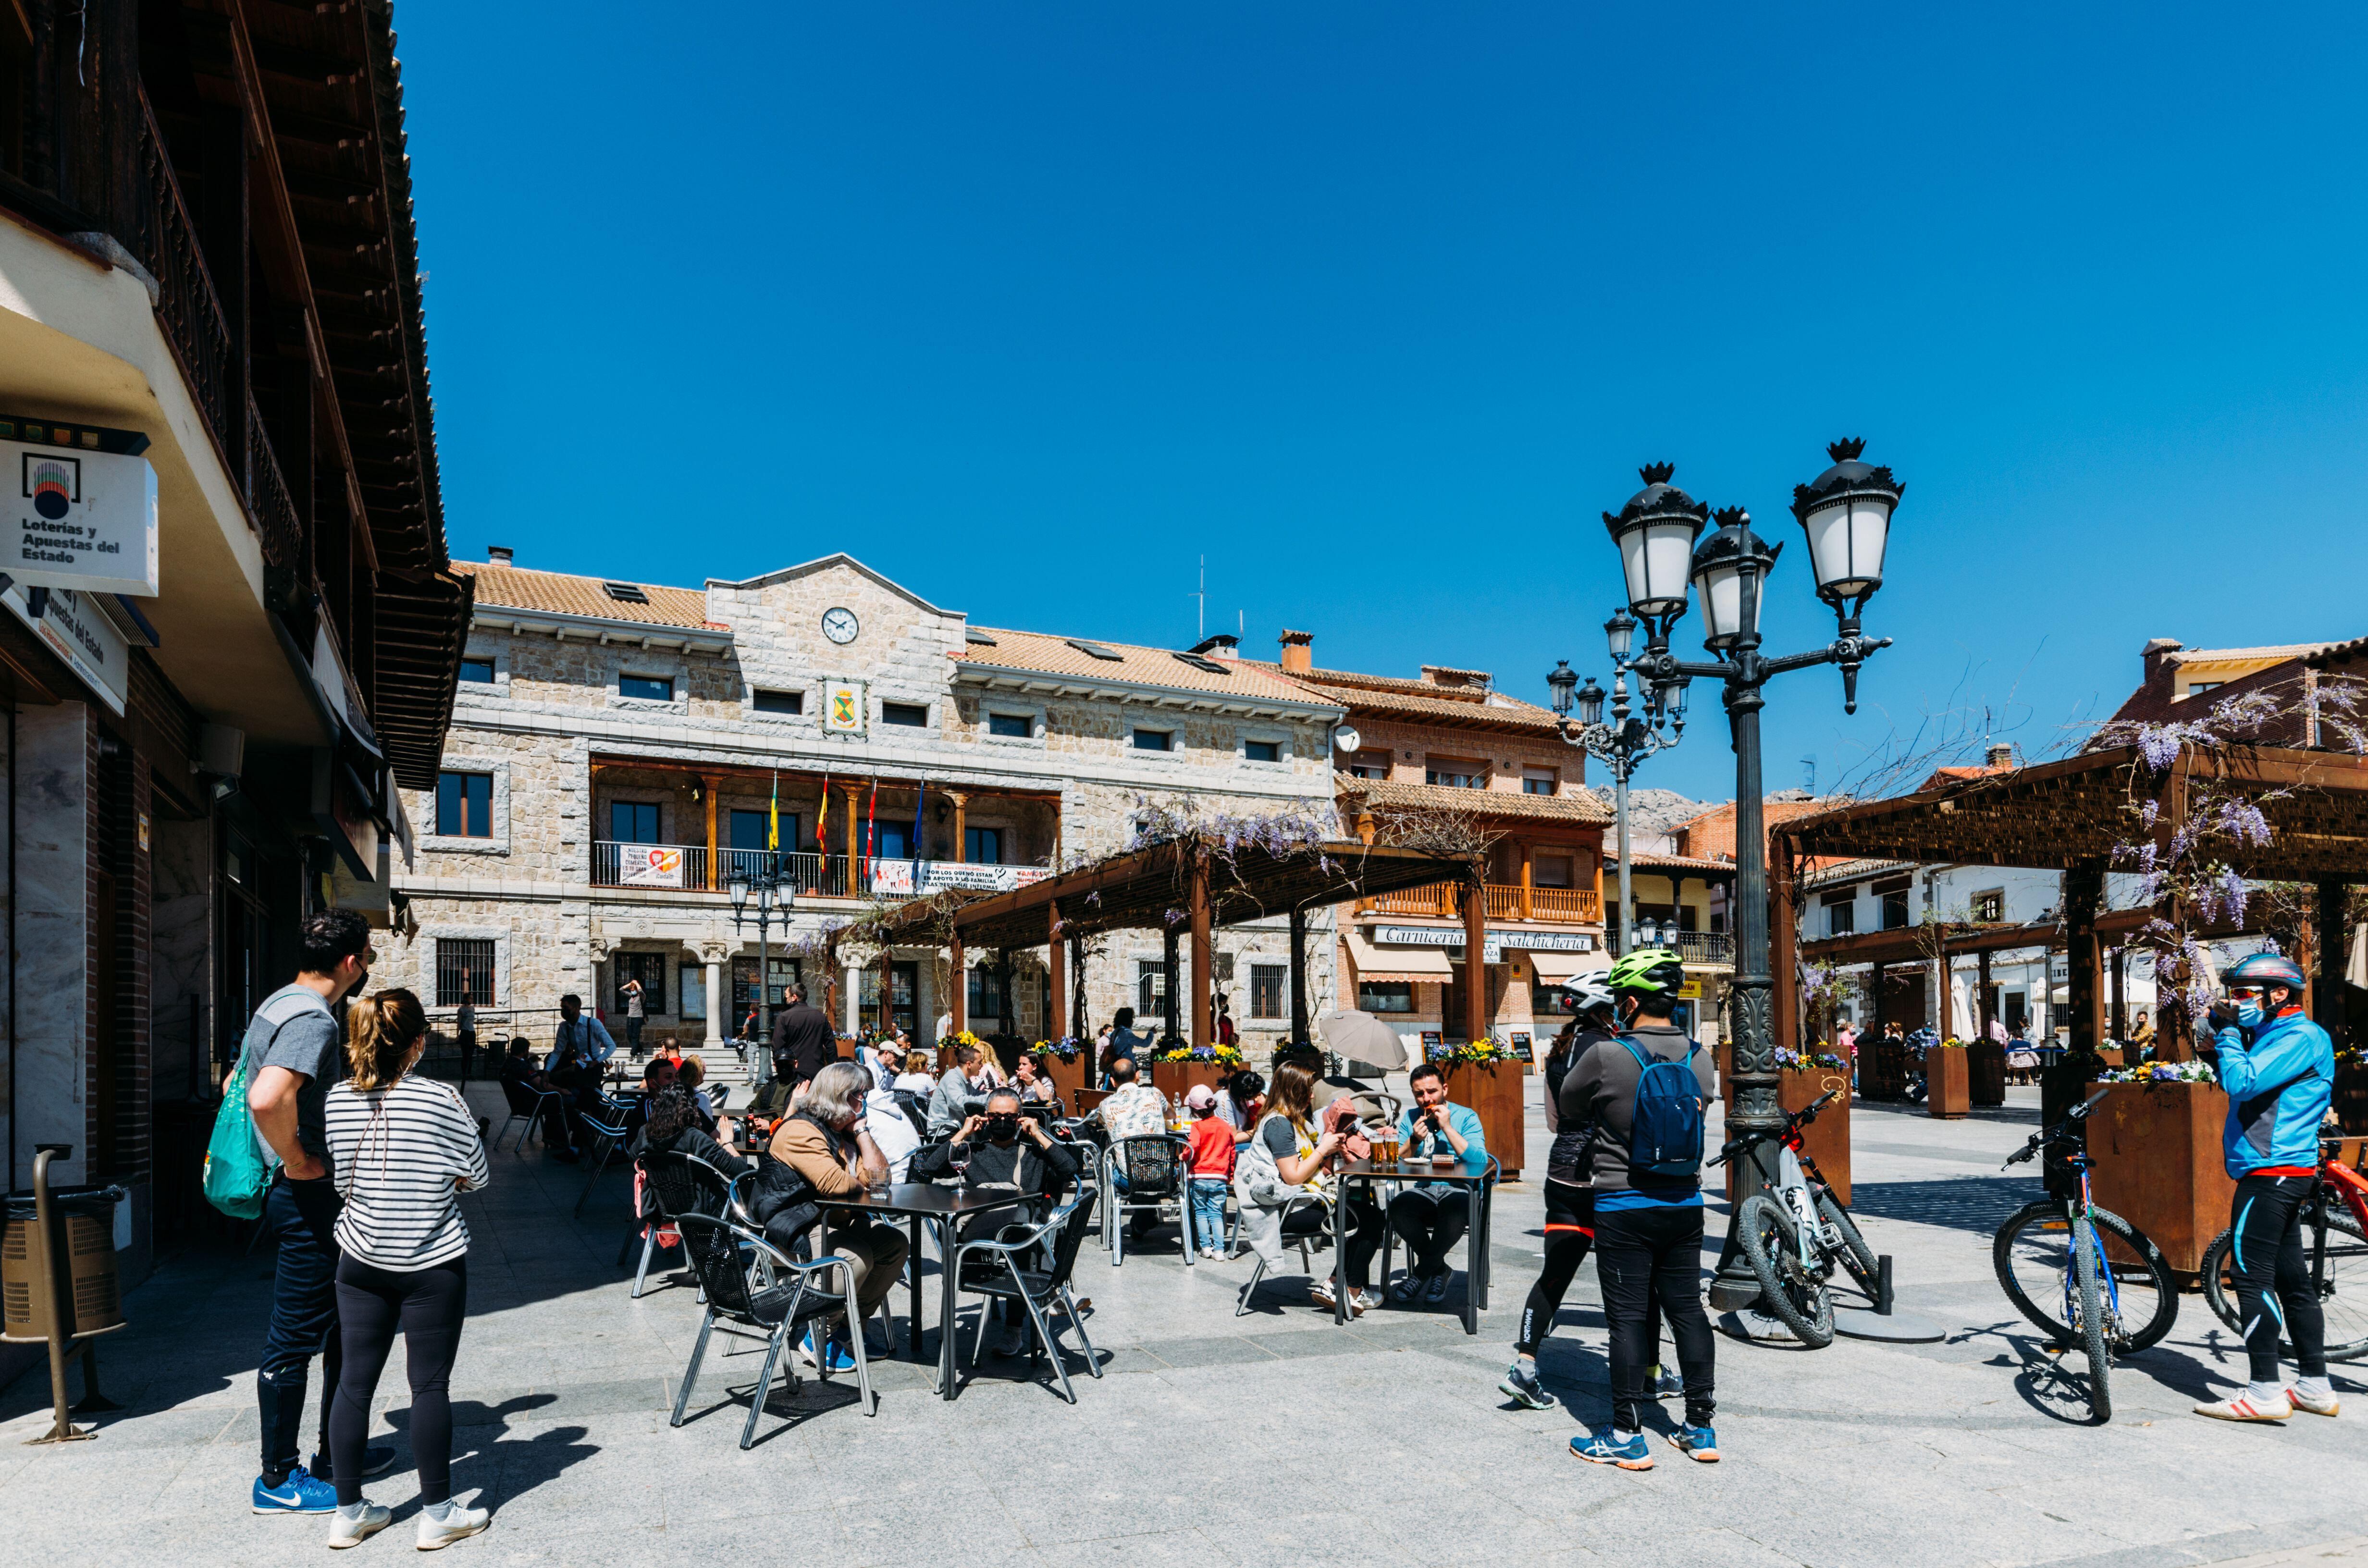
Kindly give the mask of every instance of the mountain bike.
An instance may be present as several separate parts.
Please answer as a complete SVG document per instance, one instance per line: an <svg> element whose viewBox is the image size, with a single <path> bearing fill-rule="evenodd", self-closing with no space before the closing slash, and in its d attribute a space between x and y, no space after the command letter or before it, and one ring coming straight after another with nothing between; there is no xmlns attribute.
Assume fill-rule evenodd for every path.
<svg viewBox="0 0 2368 1568"><path fill-rule="evenodd" d="M2330 1359L2350 1359L2368 1353L2368 1180L2337 1156L2340 1140L2322 1140L2317 1188L2301 1211L2311 1283L2327 1318L2326 1352ZM2242 1332L2231 1258L2232 1231L2225 1230L2205 1248L2201 1266L2204 1293L2213 1312L2230 1330Z"/></svg>
<svg viewBox="0 0 2368 1568"><path fill-rule="evenodd" d="M1795 1336L1813 1348L1830 1345L1834 1335L1832 1301L1827 1286L1839 1261L1872 1300L1879 1299L1877 1260L1804 1146L1803 1131L1841 1091L1834 1089L1786 1119L1781 1128L1740 1135L1727 1142L1710 1164L1714 1167L1761 1143L1779 1141L1779 1175L1772 1187L1742 1199L1736 1232L1738 1244L1759 1283L1767 1307Z"/></svg>
<svg viewBox="0 0 2368 1568"><path fill-rule="evenodd" d="M2094 1205L2083 1122L2106 1096L2101 1089L2055 1126L2035 1133L2005 1165L2026 1163L2044 1152L2061 1154L2078 1180L2075 1192L2035 1201L2010 1217L1997 1232L1992 1256L1998 1280L2014 1305L2060 1348L2081 1347L2089 1366L2089 1408L2100 1424L2111 1419L2110 1358L2144 1349L2168 1334L2179 1311L2174 1281L2159 1249L2128 1221Z"/></svg>

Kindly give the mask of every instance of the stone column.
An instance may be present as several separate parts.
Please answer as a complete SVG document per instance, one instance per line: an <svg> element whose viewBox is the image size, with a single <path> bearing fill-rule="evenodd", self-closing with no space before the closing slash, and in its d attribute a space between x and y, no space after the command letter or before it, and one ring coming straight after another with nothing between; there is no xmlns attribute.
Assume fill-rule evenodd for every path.
<svg viewBox="0 0 2368 1568"><path fill-rule="evenodd" d="M707 1016L705 1047L712 1051L722 1049L725 1038L723 1032L725 1008L722 978L726 949L719 943L703 943L700 950L704 968L704 983Z"/></svg>

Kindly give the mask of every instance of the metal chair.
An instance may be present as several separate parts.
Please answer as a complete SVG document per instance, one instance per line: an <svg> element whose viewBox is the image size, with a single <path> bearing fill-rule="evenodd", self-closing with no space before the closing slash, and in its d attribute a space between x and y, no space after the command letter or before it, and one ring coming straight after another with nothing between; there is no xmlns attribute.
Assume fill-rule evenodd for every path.
<svg viewBox="0 0 2368 1568"><path fill-rule="evenodd" d="M1501 1176L1501 1161L1492 1153L1486 1158L1481 1187L1471 1190L1472 1205L1467 1225L1485 1240L1491 1234L1486 1226L1496 1187ZM1395 1252L1395 1227L1387 1218L1388 1204L1384 1204L1383 1235L1378 1278L1386 1286L1391 1275ZM1476 1277L1467 1275L1466 1290L1477 1293L1484 1303L1488 1273L1487 1246L1475 1248Z"/></svg>
<svg viewBox="0 0 2368 1568"><path fill-rule="evenodd" d="M1107 1219L1102 1227L1113 1268L1121 1266L1126 1224L1120 1221L1132 1215L1147 1212L1158 1219L1171 1202L1184 1233L1182 1251L1188 1268L1195 1262L1190 1236L1189 1202L1189 1142L1178 1134L1140 1134L1112 1141L1100 1169ZM1122 1171L1127 1187L1123 1195L1118 1190L1118 1176Z"/></svg>
<svg viewBox="0 0 2368 1568"><path fill-rule="evenodd" d="M649 1266L658 1247L658 1233L671 1227L680 1232L676 1222L683 1214L699 1213L719 1218L732 1215L733 1184L722 1172L693 1156L669 1151L646 1151L633 1161L636 1169L642 1174L650 1213L643 1215L640 1229L643 1244L631 1299L638 1300L643 1293ZM629 1231L625 1247L630 1251L632 1236Z"/></svg>
<svg viewBox="0 0 2368 1568"><path fill-rule="evenodd" d="M768 1397L782 1349L798 1330L845 1309L853 1296L854 1279L850 1261L835 1254L803 1264L777 1250L757 1232L702 1214L683 1214L677 1221L707 1297L706 1312L670 1417L669 1426L680 1427L711 1335L720 1322L727 1333L767 1341L767 1353L739 1445L744 1450L752 1447L757 1422ZM876 1415L862 1334L849 1334L860 1396L868 1415ZM788 1282L753 1289L742 1256L752 1251ZM833 1292L814 1281L834 1271L840 1275L840 1289ZM802 1382L793 1366L789 1369L790 1389L794 1393ZM827 1382L827 1370L817 1372Z"/></svg>
<svg viewBox="0 0 2368 1568"><path fill-rule="evenodd" d="M501 1085L510 1113L492 1141L491 1151L498 1153L501 1138L508 1133L513 1123L523 1122L514 1145L514 1153L522 1153L523 1144L529 1133L533 1132L540 1138L541 1119L549 1104L559 1102L563 1097L556 1089L534 1089L530 1085L505 1078Z"/></svg>
<svg viewBox="0 0 2368 1568"><path fill-rule="evenodd" d="M1017 1301L1026 1306L1035 1335L1030 1346L1031 1373L1039 1355L1050 1357L1067 1402L1076 1404L1076 1393L1045 1315L1057 1303L1078 1335L1090 1374L1099 1380L1103 1374L1070 1286L1075 1266L1098 1197L1095 1187L1081 1183L1067 1203L1042 1222L1032 1226L1007 1225L997 1239L960 1243L947 1267L954 1269L959 1291L982 1297L973 1363L983 1358L993 1301ZM1022 1257L1043 1247L1050 1238L1049 1267L1023 1267ZM965 1267L974 1256L986 1261L988 1270L976 1278L964 1278ZM955 1325L949 1324L943 1332L956 1333Z"/></svg>
<svg viewBox="0 0 2368 1568"><path fill-rule="evenodd" d="M595 1134L593 1149L586 1163L588 1166L586 1181L572 1211L579 1214L613 1153L626 1142L633 1130L634 1109L602 1096L601 1102L609 1114L605 1119L579 1111L578 1116L582 1124Z"/></svg>
<svg viewBox="0 0 2368 1568"><path fill-rule="evenodd" d="M1279 1223L1283 1245L1297 1247L1303 1267L1312 1278L1314 1274L1310 1251L1311 1244L1329 1236L1328 1225L1292 1232L1292 1216L1312 1208L1328 1221L1331 1201L1322 1194L1296 1194L1285 1202ZM1263 1280L1268 1261L1260 1256L1238 1296L1235 1316L1247 1315L1252 1297Z"/></svg>

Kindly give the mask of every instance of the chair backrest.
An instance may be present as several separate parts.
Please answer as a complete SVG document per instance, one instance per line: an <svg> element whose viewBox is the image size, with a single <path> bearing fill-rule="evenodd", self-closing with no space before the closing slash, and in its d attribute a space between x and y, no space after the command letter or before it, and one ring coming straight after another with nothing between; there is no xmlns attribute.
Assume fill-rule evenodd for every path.
<svg viewBox="0 0 2368 1568"><path fill-rule="evenodd" d="M541 1096L532 1086L521 1081L505 1078L500 1082L509 1111L514 1115L529 1116L535 1112Z"/></svg>
<svg viewBox="0 0 2368 1568"><path fill-rule="evenodd" d="M712 1107L719 1111L725 1108L732 1092L731 1086L722 1086L710 1091L710 1100Z"/></svg>
<svg viewBox="0 0 2368 1568"><path fill-rule="evenodd" d="M1145 1134L1113 1141L1108 1158L1126 1176L1130 1197L1167 1196L1180 1190L1181 1176L1186 1167L1183 1141L1167 1134Z"/></svg>
<svg viewBox="0 0 2368 1568"><path fill-rule="evenodd" d="M1056 1290L1068 1282L1090 1221L1092 1210L1099 1196L1096 1187L1081 1181L1077 1194L1068 1208L1053 1242L1050 1284Z"/></svg>
<svg viewBox="0 0 2368 1568"><path fill-rule="evenodd" d="M732 1227L723 1221L701 1213L687 1212L675 1216L675 1223L711 1305L725 1314L745 1318L752 1313L746 1267Z"/></svg>
<svg viewBox="0 0 2368 1568"><path fill-rule="evenodd" d="M670 1221L681 1215L696 1213L718 1218L729 1214L729 1185L723 1174L697 1157L672 1151L646 1151L636 1161L644 1173L646 1187L655 1204L659 1218Z"/></svg>

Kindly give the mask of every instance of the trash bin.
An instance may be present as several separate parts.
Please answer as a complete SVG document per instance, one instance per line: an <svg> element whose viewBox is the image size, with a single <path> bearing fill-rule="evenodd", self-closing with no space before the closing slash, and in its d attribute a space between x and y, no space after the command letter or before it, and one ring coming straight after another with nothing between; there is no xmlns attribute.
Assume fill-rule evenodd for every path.
<svg viewBox="0 0 2368 1568"><path fill-rule="evenodd" d="M122 1325L119 1276L113 1243L115 1205L127 1196L122 1187L108 1185L51 1190L51 1202L63 1220L74 1305L73 1337L100 1334ZM35 1197L28 1190L7 1195L4 1233L0 1231L0 1340L45 1341L50 1329L52 1299L43 1285L47 1240L37 1219Z"/></svg>

